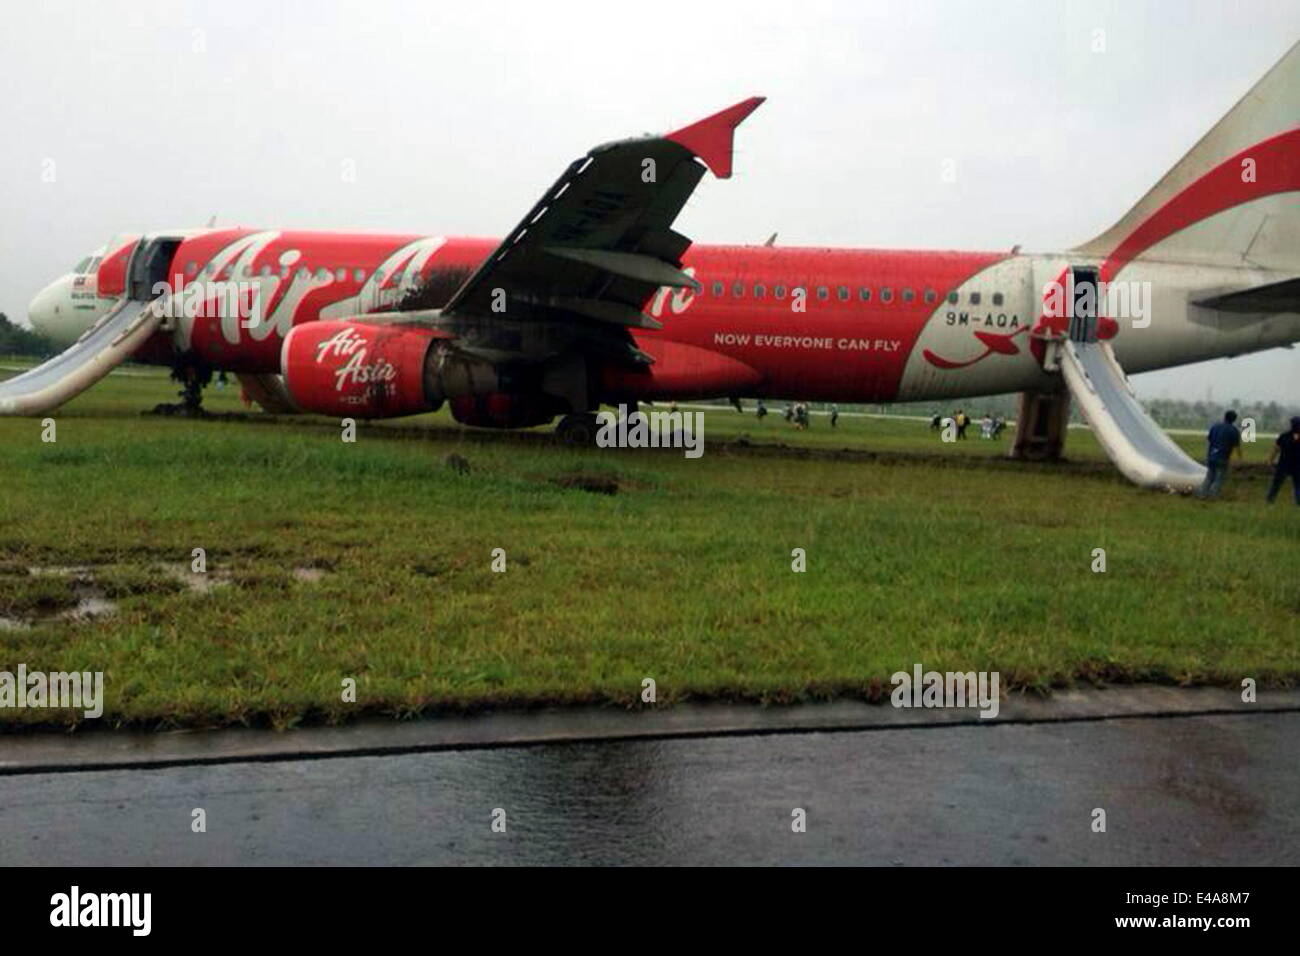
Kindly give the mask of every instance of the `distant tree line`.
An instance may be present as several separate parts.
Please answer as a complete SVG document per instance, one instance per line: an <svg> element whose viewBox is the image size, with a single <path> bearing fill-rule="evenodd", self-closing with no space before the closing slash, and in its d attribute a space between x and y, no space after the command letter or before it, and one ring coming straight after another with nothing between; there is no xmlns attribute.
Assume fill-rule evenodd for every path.
<svg viewBox="0 0 1300 956"><path fill-rule="evenodd" d="M5 314L0 313L0 355L16 355L42 357L52 355L54 350L48 340L34 332L19 326L10 321Z"/></svg>
<svg viewBox="0 0 1300 956"><path fill-rule="evenodd" d="M1235 398L1229 402L1190 401L1174 399L1155 399L1142 402L1143 406L1159 424L1167 428L1206 428L1220 419L1227 408L1234 408L1241 418L1253 418L1257 428L1264 432L1284 430L1292 417L1300 414L1300 405L1287 406L1276 402L1252 402ZM985 413L1013 421L1018 413L1019 397L1016 392L989 396L963 397L921 402L874 404L838 403L839 411L909 416L929 418L935 415L947 416L960 409L977 422ZM770 409L779 411L788 402L770 398L767 402ZM1077 423L1084 421L1077 407L1071 404L1071 421ZM810 408L821 411L829 407L827 402L811 402ZM710 403L727 404L720 399ZM746 406L752 406L752 400L746 400Z"/></svg>
<svg viewBox="0 0 1300 956"><path fill-rule="evenodd" d="M1235 398L1227 402L1190 401L1179 399L1160 398L1140 401L1143 406L1156 422L1167 428L1202 428L1220 420L1225 410L1234 408L1241 418L1254 418L1257 428L1267 431L1282 431L1292 417L1300 414L1300 405L1287 406L1274 401L1267 402L1251 401ZM906 414L928 416L935 414L949 414L960 406L973 418L978 419L986 412L1010 419L1016 418L1018 407L1018 394L1011 394L949 400L945 402L924 402L902 403L870 407L892 414ZM1071 405L1071 421L1077 423L1084 421L1076 405Z"/></svg>

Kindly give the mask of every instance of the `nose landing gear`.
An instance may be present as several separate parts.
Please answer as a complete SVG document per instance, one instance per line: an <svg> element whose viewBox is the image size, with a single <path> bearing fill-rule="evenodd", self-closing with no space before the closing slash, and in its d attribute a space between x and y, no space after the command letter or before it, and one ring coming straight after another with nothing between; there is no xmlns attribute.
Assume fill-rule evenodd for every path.
<svg viewBox="0 0 1300 956"><path fill-rule="evenodd" d="M181 403L160 403L153 408L152 414L168 416L203 417L208 414L202 407L203 389L212 382L213 374L211 367L186 362L174 366L171 373L171 379L180 383L182 387L178 394L181 399Z"/></svg>

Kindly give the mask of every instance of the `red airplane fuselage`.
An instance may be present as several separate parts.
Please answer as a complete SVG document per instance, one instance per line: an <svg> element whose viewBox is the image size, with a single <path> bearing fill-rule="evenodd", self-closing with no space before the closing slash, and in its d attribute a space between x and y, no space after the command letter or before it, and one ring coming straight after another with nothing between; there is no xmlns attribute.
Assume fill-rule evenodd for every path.
<svg viewBox="0 0 1300 956"><path fill-rule="evenodd" d="M907 362L923 328L964 284L1008 255L993 253L856 250L694 245L684 258L684 270L702 285L699 291L663 288L644 306L647 314L664 324L661 330L634 330L637 345L656 357L653 383L646 382L641 398L696 397L737 394L785 396L846 401L886 401L898 397ZM214 304L199 316L179 316L172 331L155 336L138 357L170 365L179 351L215 369L254 374L280 373L282 341L290 328L317 320L359 317L389 310L417 287L429 290L434 308L451 295L499 244L490 239L224 229L198 231L180 241L168 272L173 290L201 282L248 283L260 288L262 321L254 326ZM1001 336L1029 328L1035 318L1024 310L1032 305L990 288L979 322ZM135 243L127 241L105 257L97 272L95 295L102 300L124 295L127 262Z"/></svg>

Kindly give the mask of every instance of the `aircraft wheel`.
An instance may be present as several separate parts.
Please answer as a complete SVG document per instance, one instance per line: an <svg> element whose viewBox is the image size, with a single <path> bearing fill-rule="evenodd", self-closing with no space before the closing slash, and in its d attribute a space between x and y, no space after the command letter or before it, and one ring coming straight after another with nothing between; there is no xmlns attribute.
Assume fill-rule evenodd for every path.
<svg viewBox="0 0 1300 956"><path fill-rule="evenodd" d="M557 426L555 434L557 438L562 444L570 446L594 446L598 429L598 423L595 415L591 413L566 415Z"/></svg>

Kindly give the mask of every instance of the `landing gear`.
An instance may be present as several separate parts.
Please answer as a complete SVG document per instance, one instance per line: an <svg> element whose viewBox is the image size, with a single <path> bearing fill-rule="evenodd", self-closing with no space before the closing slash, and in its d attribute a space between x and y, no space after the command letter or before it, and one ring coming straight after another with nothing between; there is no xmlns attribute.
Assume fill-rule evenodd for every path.
<svg viewBox="0 0 1300 956"><path fill-rule="evenodd" d="M153 414L172 416L177 415L188 417L202 417L207 414L202 407L203 390L212 380L212 370L208 367L185 364L174 367L171 373L172 380L181 383L182 387L178 394L182 400L180 404L168 403L160 403L154 407Z"/></svg>
<svg viewBox="0 0 1300 956"><path fill-rule="evenodd" d="M1020 397L1016 431L1009 457L1025 460L1040 461L1060 460L1066 437L1070 406L1070 396L1068 392L1021 392Z"/></svg>
<svg viewBox="0 0 1300 956"><path fill-rule="evenodd" d="M579 413L566 415L557 426L555 434L560 443L570 446L594 446L599 427L596 417L593 413Z"/></svg>

